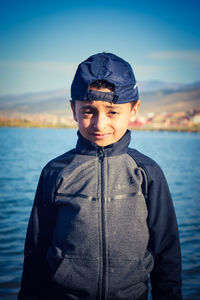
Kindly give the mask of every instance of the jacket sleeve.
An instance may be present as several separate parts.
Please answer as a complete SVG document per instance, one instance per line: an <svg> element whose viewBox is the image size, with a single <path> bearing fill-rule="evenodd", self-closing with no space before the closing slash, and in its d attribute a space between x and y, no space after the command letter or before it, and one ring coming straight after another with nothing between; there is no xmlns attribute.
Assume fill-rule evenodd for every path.
<svg viewBox="0 0 200 300"><path fill-rule="evenodd" d="M177 223L174 209L172 201L167 182L162 171L159 166L156 164L147 170L148 184L148 196L147 200L148 214L148 221L147 219L150 234L149 247L154 257L154 267L150 275L150 279L152 288L152 300L178 300L182 299L181 290L181 258L179 237Z"/></svg>
<svg viewBox="0 0 200 300"><path fill-rule="evenodd" d="M39 180L31 213L27 230L24 252L24 261L22 277L21 284L21 288L18 296L18 300L27 299L38 299L40 291L42 290L47 283L49 278L49 273L47 264L46 259L46 253L50 243L52 235L54 215L52 201L54 190L53 177L48 178L44 169Z"/></svg>

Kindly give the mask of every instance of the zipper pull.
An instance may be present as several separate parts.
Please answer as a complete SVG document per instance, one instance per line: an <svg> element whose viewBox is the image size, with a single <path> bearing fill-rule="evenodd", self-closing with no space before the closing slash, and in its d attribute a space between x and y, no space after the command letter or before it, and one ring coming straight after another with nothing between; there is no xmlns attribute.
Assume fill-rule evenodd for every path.
<svg viewBox="0 0 200 300"><path fill-rule="evenodd" d="M98 152L99 161L102 162L104 159L104 149L102 148L100 148Z"/></svg>

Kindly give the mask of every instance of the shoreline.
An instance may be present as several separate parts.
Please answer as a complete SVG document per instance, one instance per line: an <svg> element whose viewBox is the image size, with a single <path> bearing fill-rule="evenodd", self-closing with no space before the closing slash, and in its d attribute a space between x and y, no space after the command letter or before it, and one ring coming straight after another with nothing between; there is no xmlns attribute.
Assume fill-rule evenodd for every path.
<svg viewBox="0 0 200 300"><path fill-rule="evenodd" d="M36 128L41 129L45 128L54 129L75 129L79 128L75 125L71 125L53 124L43 124L37 123L9 122L0 122L0 128L28 128L26 129L32 128ZM200 133L200 126L185 127L181 126L168 127L164 126L156 126L156 127L152 125L146 126L137 127L132 126L128 128L131 130L138 131L154 131L173 132L181 132L196 133Z"/></svg>

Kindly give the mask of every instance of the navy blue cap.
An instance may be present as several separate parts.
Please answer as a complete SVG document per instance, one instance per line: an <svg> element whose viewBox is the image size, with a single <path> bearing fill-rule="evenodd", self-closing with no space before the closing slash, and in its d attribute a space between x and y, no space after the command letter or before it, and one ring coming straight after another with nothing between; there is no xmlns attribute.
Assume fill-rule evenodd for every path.
<svg viewBox="0 0 200 300"><path fill-rule="evenodd" d="M117 56L111 53L99 53L89 57L89 58L79 64L71 87L71 100L78 100L82 101L87 100L97 100L113 102L119 104L131 102L139 99L138 89L135 77L132 69L129 63ZM88 88L90 84L98 80L105 80L114 85L114 92L104 92L93 90L89 90Z"/></svg>

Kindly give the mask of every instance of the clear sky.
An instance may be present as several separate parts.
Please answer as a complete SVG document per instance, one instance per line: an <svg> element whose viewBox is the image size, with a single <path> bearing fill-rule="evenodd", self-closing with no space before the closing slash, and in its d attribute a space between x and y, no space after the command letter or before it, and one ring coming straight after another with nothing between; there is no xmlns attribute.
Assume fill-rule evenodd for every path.
<svg viewBox="0 0 200 300"><path fill-rule="evenodd" d="M36 1L7 0L1 1L0 8L0 95L30 92L34 92L64 88L69 92L74 73L78 64L92 54L104 51L115 53L131 63L138 81L145 80L160 80L169 82L188 83L200 81L200 0L170 0L166 1L142 0L133 1L125 0L109 0L93 1L85 0L63 1L59 0L51 1Z"/></svg>

